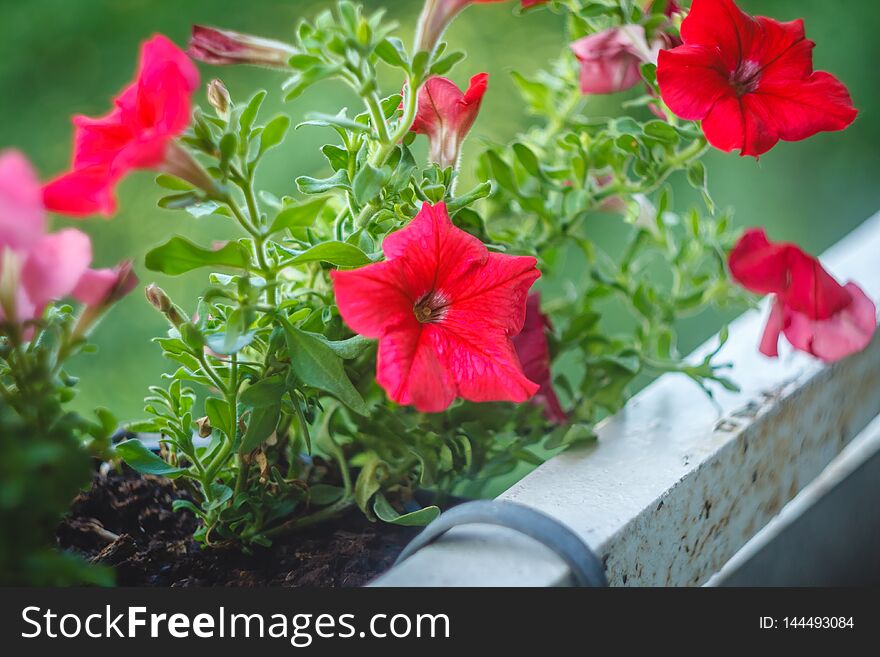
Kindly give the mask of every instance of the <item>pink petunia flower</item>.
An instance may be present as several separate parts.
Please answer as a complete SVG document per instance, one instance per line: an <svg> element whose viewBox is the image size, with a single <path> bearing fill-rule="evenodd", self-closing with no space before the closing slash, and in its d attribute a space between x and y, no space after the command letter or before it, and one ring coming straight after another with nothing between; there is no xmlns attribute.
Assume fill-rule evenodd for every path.
<svg viewBox="0 0 880 657"><path fill-rule="evenodd" d="M430 142L430 160L437 163L443 168L456 165L459 157L462 144L476 119L488 84L488 74L481 73L471 78L468 88L464 93L452 82L446 78L438 77L431 78L422 88L419 93L418 111L411 129L415 133L428 135Z"/></svg>
<svg viewBox="0 0 880 657"><path fill-rule="evenodd" d="M812 61L813 42L805 39L803 20L782 23L769 18L748 16L731 0L694 0L691 11L680 27L684 45L659 54L657 77L663 101L677 116L689 120L700 120L707 140L715 147L725 151L739 150L743 156L758 156L770 150L780 140L799 141L823 131L843 130L858 116L847 89L836 77L824 72L814 72Z"/></svg>
<svg viewBox="0 0 880 657"><path fill-rule="evenodd" d="M550 364L550 353L546 334L552 330L549 318L540 311L541 293L534 292L528 295L525 320L522 331L512 339L514 346L526 377L539 385L539 389L532 399L533 403L543 408L547 418L558 425L568 422L568 416L562 408L553 386Z"/></svg>
<svg viewBox="0 0 880 657"><path fill-rule="evenodd" d="M735 280L753 293L774 295L770 316L761 341L760 352L771 357L778 356L778 338L783 333L795 348L830 363L860 351L870 343L877 324L875 305L854 282L842 286L823 269L819 261L792 244L769 242L763 229L749 229L739 241L729 256L729 268Z"/></svg>
<svg viewBox="0 0 880 657"><path fill-rule="evenodd" d="M199 77L195 66L183 51L162 35L156 35L143 44L136 80L115 99L115 108L102 118L75 116L73 122L75 126L74 151L71 170L47 184L44 189L44 203L52 211L78 216L100 213L109 216L115 211L114 189L117 182L133 169L160 169L186 179L201 187L211 183L205 175L173 141L183 132L190 122L192 94L199 84Z"/></svg>
<svg viewBox="0 0 880 657"><path fill-rule="evenodd" d="M92 253L90 239L83 233L74 229L67 229L51 234L45 234L45 212L42 205L41 185L33 169L24 156L16 151L0 152L0 322L8 321L20 323L39 318L49 302L74 294L91 261Z"/></svg>
<svg viewBox="0 0 880 657"><path fill-rule="evenodd" d="M587 36L572 43L571 48L581 65L580 79L582 92L586 94L608 94L622 91L635 87L642 79L640 69L642 63L655 61L658 51L656 47L648 44L644 28L639 25L627 25L609 29Z"/></svg>
<svg viewBox="0 0 880 657"><path fill-rule="evenodd" d="M395 402L414 406L422 412L441 412L458 397L477 402L492 401L525 402L540 388L525 375L510 339L521 331L525 320L528 290L540 275L533 257L518 257L489 252L479 240L453 225L442 202L434 207L426 203L408 226L386 237L383 247L386 260L356 270L332 272L337 305L345 322L356 332L378 340L377 381Z"/></svg>

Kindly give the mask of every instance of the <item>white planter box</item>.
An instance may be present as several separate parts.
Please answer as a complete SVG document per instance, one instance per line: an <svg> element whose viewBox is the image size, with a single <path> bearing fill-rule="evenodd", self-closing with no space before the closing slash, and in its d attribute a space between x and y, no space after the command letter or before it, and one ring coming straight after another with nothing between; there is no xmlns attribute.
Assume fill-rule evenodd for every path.
<svg viewBox="0 0 880 657"><path fill-rule="evenodd" d="M550 460L500 496L547 513L573 529L604 560L610 585L701 585L707 582L842 451L880 412L880 335L864 352L829 367L801 353L783 349L779 360L765 359L757 350L765 313L749 312L731 324L730 338L718 358L735 364L729 376L741 386L739 394L719 390L715 405L683 376L665 375L633 398L623 412L601 424L597 446L568 452ZM376 580L375 586L423 586L562 585L570 583L567 568L547 549L511 531L489 526L459 527ZM880 299L880 214L826 252L822 262L842 281L855 279L872 299ZM868 461L877 450L879 441L872 441L859 458ZM697 360L717 343L713 340L693 354Z"/></svg>

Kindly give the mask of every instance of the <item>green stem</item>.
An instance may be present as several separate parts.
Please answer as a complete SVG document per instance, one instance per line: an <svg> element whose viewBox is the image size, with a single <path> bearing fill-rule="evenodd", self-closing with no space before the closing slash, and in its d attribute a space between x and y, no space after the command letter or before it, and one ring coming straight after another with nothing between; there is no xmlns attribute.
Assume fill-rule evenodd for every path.
<svg viewBox="0 0 880 657"><path fill-rule="evenodd" d="M263 536L271 537L293 532L314 525L338 515L353 506L353 500L350 498L344 498L331 505L311 515L293 519L263 532Z"/></svg>
<svg viewBox="0 0 880 657"><path fill-rule="evenodd" d="M413 79L408 76L407 83L407 96L403 115L394 133L387 141L383 141L370 159L370 164L376 168L380 168L385 162L398 143L407 136L415 119L418 105L418 97L421 85L417 86L413 84Z"/></svg>
<svg viewBox="0 0 880 657"><path fill-rule="evenodd" d="M380 143L386 144L390 141L390 137L377 93L374 91L364 97L364 101L369 113Z"/></svg>

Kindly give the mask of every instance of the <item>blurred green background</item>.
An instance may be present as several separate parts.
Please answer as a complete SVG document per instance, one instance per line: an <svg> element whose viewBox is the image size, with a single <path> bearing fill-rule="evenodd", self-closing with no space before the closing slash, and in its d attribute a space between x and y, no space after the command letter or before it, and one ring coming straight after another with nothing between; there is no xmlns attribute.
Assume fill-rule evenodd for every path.
<svg viewBox="0 0 880 657"><path fill-rule="evenodd" d="M325 0L0 0L0 148L17 147L28 154L44 178L61 171L69 161L72 113L99 115L108 111L110 97L132 78L139 41L158 31L184 45L192 23L203 23L285 39L299 18L331 5ZM847 132L820 135L803 143L781 144L759 161L714 152L708 159L711 188L719 206L735 206L738 225L766 225L773 238L795 240L814 252L822 251L880 208L880 188L876 183L880 162L880 46L875 29L880 23L880 3L875 0L739 0L744 10L786 20L804 17L808 36L816 42L815 67L833 72L847 84L862 115ZM464 158L465 173L474 167L467 154L476 150L480 137L506 142L529 123L507 74L512 69L531 74L566 47L562 19L546 10L516 18L512 2L468 8L447 36L453 47L467 49L468 57L451 75L460 84L479 71L490 72L490 89ZM134 257L143 283L157 281L190 310L206 279L199 273L173 280L143 270L143 253L176 232L204 243L236 234L220 217L192 218L185 213L160 210L154 204L160 193L147 171L129 177L119 189L120 211L111 221L95 218L79 222L57 218L56 225L76 223L94 237L96 266L108 266L123 258ZM71 369L83 379L77 407L107 406L124 419L139 418L144 390L169 368L149 339L166 331L164 321L149 307L141 294L133 294L115 309L94 336L100 353L82 357ZM295 176L322 172L324 161L317 148L333 136L319 129L302 129L268 157L260 185L276 193L291 192ZM242 99L261 86L270 90L269 112L281 109L277 91L283 75L251 68L204 67L203 78L222 77L236 98ZM308 111L332 111L354 102L342 86L325 82L285 108L296 122ZM422 0L367 0L368 7L386 6L402 26L402 35L409 40ZM683 333L686 350L716 331L718 327L705 320ZM622 99L601 99L596 106L600 115ZM682 186L678 193L679 208L693 197ZM400 81L389 78L387 92L397 91Z"/></svg>

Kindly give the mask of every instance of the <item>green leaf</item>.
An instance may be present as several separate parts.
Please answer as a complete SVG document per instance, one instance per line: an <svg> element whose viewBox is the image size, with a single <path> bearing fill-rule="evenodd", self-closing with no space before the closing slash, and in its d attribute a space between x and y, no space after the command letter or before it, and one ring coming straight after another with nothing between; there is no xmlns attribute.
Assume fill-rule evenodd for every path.
<svg viewBox="0 0 880 657"><path fill-rule="evenodd" d="M224 400L214 397L210 397L205 400L205 408L206 414L212 427L221 431L230 439L235 438L235 429L233 426L234 420L228 403Z"/></svg>
<svg viewBox="0 0 880 657"><path fill-rule="evenodd" d="M431 66L430 73L431 76L442 76L449 72L453 67L465 58L465 53L460 51L455 51L438 60Z"/></svg>
<svg viewBox="0 0 880 657"><path fill-rule="evenodd" d="M370 126L347 117L344 113L333 115L321 113L311 113L306 116L306 121L302 122L297 125L297 129L306 126L329 127L357 133L369 132Z"/></svg>
<svg viewBox="0 0 880 657"><path fill-rule="evenodd" d="M258 381L246 389L239 396L239 401L242 405L252 407L252 408L274 406L279 405L282 396L286 390L284 379L280 374L278 374Z"/></svg>
<svg viewBox="0 0 880 657"><path fill-rule="evenodd" d="M326 205L329 199L325 197L311 200L286 206L277 215L270 228L270 233L275 233L285 230L304 227L308 227L314 224L323 209Z"/></svg>
<svg viewBox="0 0 880 657"><path fill-rule="evenodd" d="M215 353L221 355L231 355L239 352L251 344L256 336L255 330L237 335L230 343L227 333L217 333L206 336L206 345Z"/></svg>
<svg viewBox="0 0 880 657"><path fill-rule="evenodd" d="M116 445L115 451L128 465L138 472L144 474L177 478L188 471L171 465L149 450L139 440L127 440Z"/></svg>
<svg viewBox="0 0 880 657"><path fill-rule="evenodd" d="M293 265L311 262L324 261L337 266L346 267L359 267L373 262L360 248L346 242L328 241L314 246L303 252L297 252L284 248L288 253L294 254L294 258L285 264Z"/></svg>
<svg viewBox="0 0 880 657"><path fill-rule="evenodd" d="M645 135L663 143L672 144L678 143L680 136L673 127L666 122L661 120L652 120L644 125L643 130Z"/></svg>
<svg viewBox="0 0 880 657"><path fill-rule="evenodd" d="M304 194L312 195L321 194L334 189L350 189L348 174L346 170L339 170L330 178L319 179L307 176L300 176L295 181L299 190Z"/></svg>
<svg viewBox="0 0 880 657"><path fill-rule="evenodd" d="M317 484L309 488L309 499L312 505L325 506L332 504L341 499L345 492L343 488L324 484Z"/></svg>
<svg viewBox="0 0 880 657"><path fill-rule="evenodd" d="M373 509L377 517L384 522L401 526L426 526L440 515L440 509L436 506L429 506L410 513L400 514L394 509L382 493L376 495L373 505Z"/></svg>
<svg viewBox="0 0 880 657"><path fill-rule="evenodd" d="M388 464L374 453L370 453L367 460L361 468L354 487L354 495L355 501L359 508L371 519L370 502L372 498L381 488L381 484L389 470Z"/></svg>
<svg viewBox="0 0 880 657"><path fill-rule="evenodd" d="M230 487L220 483L211 483L209 486L209 490L211 494L211 501L204 504L205 511L210 511L221 507L233 497L233 491Z"/></svg>
<svg viewBox="0 0 880 657"><path fill-rule="evenodd" d="M598 439L591 426L584 424L574 424L569 427L561 427L552 433L544 443L544 448L549 450L594 442Z"/></svg>
<svg viewBox="0 0 880 657"><path fill-rule="evenodd" d="M280 419L281 409L280 404L274 406L251 408L246 421L247 427L239 449L239 453L248 453L253 451L276 430Z"/></svg>
<svg viewBox="0 0 880 657"><path fill-rule="evenodd" d="M261 134L259 155L261 155L270 149L280 144L284 139L289 128L290 120L288 116L284 115L279 115L274 118L265 125Z"/></svg>
<svg viewBox="0 0 880 657"><path fill-rule="evenodd" d="M391 178L391 172L386 168L376 169L367 163L356 173L352 187L355 198L359 204L363 205L371 201L377 197L385 184Z"/></svg>
<svg viewBox="0 0 880 657"><path fill-rule="evenodd" d="M544 178L541 171L538 157L532 150L522 143L513 143L513 149L517 158L529 174L538 178Z"/></svg>
<svg viewBox="0 0 880 657"><path fill-rule="evenodd" d="M236 268L245 268L248 263L248 258L238 242L231 242L217 250L205 249L182 237L176 236L164 244L149 251L145 257L146 267L152 271L156 271L170 275L179 275L204 266L220 266Z"/></svg>
<svg viewBox="0 0 880 657"><path fill-rule="evenodd" d="M355 358L368 348L374 341L359 335L340 341L330 341L325 336L318 334L311 334L328 346L336 355L345 360L350 360Z"/></svg>
<svg viewBox="0 0 880 657"><path fill-rule="evenodd" d="M353 385L345 371L342 360L331 348L315 337L288 324L285 328L288 347L291 360L291 370L295 377L305 385L320 389L333 395L356 413L366 416L369 411L361 395Z"/></svg>
<svg viewBox="0 0 880 657"><path fill-rule="evenodd" d="M406 48L401 40L395 37L388 37L377 45L374 52L385 62L391 66L407 70L409 69L408 55Z"/></svg>
<svg viewBox="0 0 880 657"><path fill-rule="evenodd" d="M194 188L191 184L177 177L166 174L161 174L156 177L155 182L162 188L173 191L190 191Z"/></svg>
<svg viewBox="0 0 880 657"><path fill-rule="evenodd" d="M268 93L264 90L260 90L252 97L243 111L239 119L240 133L242 140L246 140L249 135L263 101Z"/></svg>

